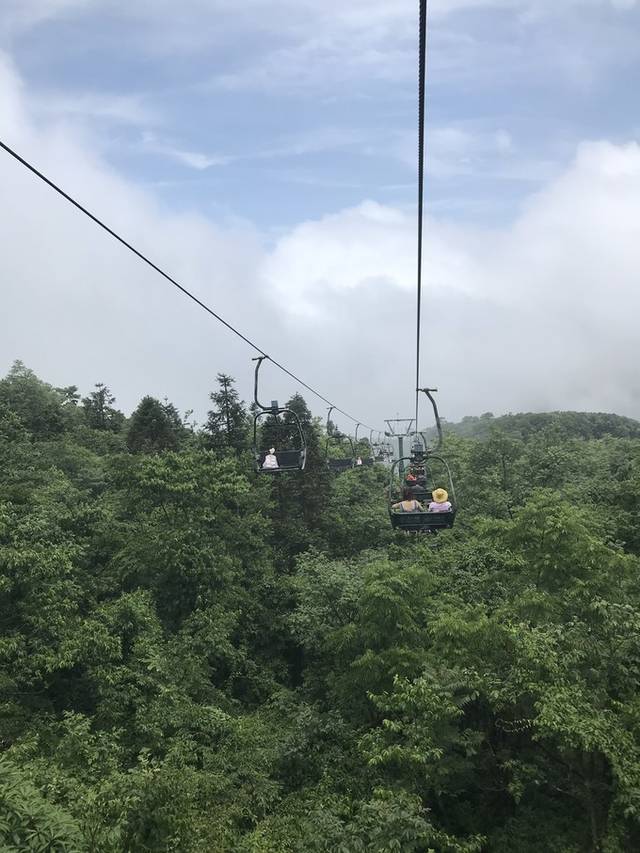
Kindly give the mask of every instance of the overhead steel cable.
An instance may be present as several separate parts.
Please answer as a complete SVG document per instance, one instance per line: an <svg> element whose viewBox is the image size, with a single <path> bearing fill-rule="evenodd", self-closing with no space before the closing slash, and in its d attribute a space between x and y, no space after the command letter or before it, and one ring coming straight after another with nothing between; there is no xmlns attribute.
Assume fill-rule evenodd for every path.
<svg viewBox="0 0 640 853"><path fill-rule="evenodd" d="M422 267L423 243L424 174L425 103L427 12L427 0L419 0L420 9L419 26L418 98L418 220L417 249L417 293L416 316L416 363L415 396L415 431L419 432L420 358L421 336Z"/></svg>
<svg viewBox="0 0 640 853"><path fill-rule="evenodd" d="M70 195L0 139L0 147L8 154L96 224L140 259L190 299L243 341L267 359L275 366L301 386L355 423L371 429L369 426L332 403L331 401L301 379L282 364L271 357L261 348L151 260Z"/></svg>

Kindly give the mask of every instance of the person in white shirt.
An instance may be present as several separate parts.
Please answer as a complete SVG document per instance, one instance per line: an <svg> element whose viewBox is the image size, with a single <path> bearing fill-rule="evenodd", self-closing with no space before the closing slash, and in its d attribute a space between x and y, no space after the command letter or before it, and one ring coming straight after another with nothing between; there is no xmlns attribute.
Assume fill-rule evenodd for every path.
<svg viewBox="0 0 640 853"><path fill-rule="evenodd" d="M275 448L269 448L269 453L265 457L262 467L264 469L275 469L279 468L279 464L277 458L275 454Z"/></svg>
<svg viewBox="0 0 640 853"><path fill-rule="evenodd" d="M452 509L452 505L448 499L448 494L446 490L442 488L437 488L432 493L433 501L429 504L428 509L429 512L447 512Z"/></svg>

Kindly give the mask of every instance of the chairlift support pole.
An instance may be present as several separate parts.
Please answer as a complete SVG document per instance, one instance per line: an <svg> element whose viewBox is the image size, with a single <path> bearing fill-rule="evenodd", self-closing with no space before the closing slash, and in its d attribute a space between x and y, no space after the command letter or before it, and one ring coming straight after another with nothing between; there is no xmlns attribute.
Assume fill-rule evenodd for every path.
<svg viewBox="0 0 640 853"><path fill-rule="evenodd" d="M412 428L416 419L412 418L403 419L398 418L394 419L385 419L389 429L389 437L397 438L398 442L398 449L399 471L402 476L404 472L404 438L412 434ZM396 432L395 424L408 424L404 432Z"/></svg>
<svg viewBox="0 0 640 853"><path fill-rule="evenodd" d="M395 424L410 424L402 434L406 436L411 434L414 422L414 418L401 419L397 418L395 419L386 419L385 421L389 428L389 433L387 434L391 437L397 437L400 433L396 432Z"/></svg>

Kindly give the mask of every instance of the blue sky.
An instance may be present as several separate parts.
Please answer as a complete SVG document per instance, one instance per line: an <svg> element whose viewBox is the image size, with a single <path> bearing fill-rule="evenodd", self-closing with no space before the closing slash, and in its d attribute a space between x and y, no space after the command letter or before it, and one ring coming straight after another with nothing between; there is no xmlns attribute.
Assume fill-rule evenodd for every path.
<svg viewBox="0 0 640 853"><path fill-rule="evenodd" d="M397 322L391 333L400 337L410 322L416 181L416 2L405 0L244 0L181 0L5 0L0 45L6 70L3 135L29 146L97 210L110 212L113 225L127 224L128 193L155 221L135 220L141 236L154 249L154 228L160 227L165 244L159 249L216 305L226 306L240 325L251 304L257 317L246 320L311 372L320 385L354 396L338 370L342 363L376 363L372 342L388 339L389 328L371 334L349 333L335 320L336 305L367 315L367 324ZM522 283L522 296L515 305L510 289L526 262L529 272L542 258L546 296L568 306L562 329L566 375L547 392L533 356L513 371L497 370L484 394L476 392L480 376L459 376L458 355L440 359L435 371L450 388L454 417L489 408L615 408L640 416L640 389L599 396L583 376L593 370L588 341L598 330L597 281L581 292L576 283L583 275L560 250L575 254L596 228L582 205L572 211L563 194L590 199L589 176L609 177L611 161L623 156L635 187L640 79L640 3L625 0L430 0L427 129L427 329L464 337L473 352L522 323L511 345L531 339L525 350L532 354L540 337L527 303L539 304L534 277ZM85 371L110 382L129 406L144 392L149 370L136 377L110 363L106 349ZM186 405L207 394L204 374L182 387L178 371L160 360L151 383ZM602 268L608 269L607 251L631 228L620 212L635 209L617 183L601 190L613 207L607 222L617 234L601 234ZM50 357L24 327L18 353L0 352L5 361L18 356L59 373L73 373L73 352ZM378 397L391 394L390 407L401 408L411 395L390 393L392 347L380 353ZM630 284L633 257L626 258L616 288L624 314L635 309ZM315 372L314 360L298 353L298 334L326 359L329 375ZM543 239L546 217L558 220L552 244L541 243L532 263L530 240ZM263 326L273 299L292 305L290 316ZM364 394L356 396L370 419L389 416ZM218 290L204 279L209 269L224 270L229 286ZM234 350L218 368L241 374L241 357ZM576 324L574 308L594 296L590 314ZM43 269L33 269L28 286L45 289ZM30 240L39 223L24 217L22 237ZM486 328L481 335L474 321L486 311ZM629 333L625 327L613 336L614 349ZM224 342L210 356L225 360ZM487 356L493 366L499 361L491 343ZM170 302L167 314L190 310ZM583 231L576 236L574 223L583 219Z"/></svg>

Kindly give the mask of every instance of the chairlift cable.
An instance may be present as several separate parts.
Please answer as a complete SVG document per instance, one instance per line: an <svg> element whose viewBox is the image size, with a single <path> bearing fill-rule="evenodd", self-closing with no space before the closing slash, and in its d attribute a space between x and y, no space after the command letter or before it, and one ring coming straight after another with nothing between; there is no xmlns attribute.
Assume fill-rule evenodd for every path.
<svg viewBox="0 0 640 853"><path fill-rule="evenodd" d="M416 316L416 369L415 392L415 430L417 435L419 430L420 362L421 326L422 276L423 236L424 177L425 103L427 11L427 0L419 0L420 4L419 35L418 94L418 220L417 249L417 293Z"/></svg>
<svg viewBox="0 0 640 853"><path fill-rule="evenodd" d="M391 466L389 494L391 499L389 513L392 527L408 534L437 534L440 530L453 528L457 510L452 475L446 459L416 441L416 450L412 448L410 457L403 456L399 451L399 457ZM424 180L425 100L427 16L427 0L419 0L420 18L419 22L418 115L418 229L417 254L416 358L415 411L414 434L419 436L419 401L421 391L426 394L433 407L438 433L437 452L442 444L441 423L434 395L436 389L420 388L421 301L422 283ZM439 461L446 472L451 500L447 509L438 511L424 510L414 496L411 502L413 508L405 510L404 501L394 505L392 495L398 472L403 472L403 465L405 461L422 466L423 484L414 478L426 497L426 474L425 463L426 459ZM434 501L439 502L433 491ZM386 423L391 427L393 420ZM412 489L411 494L415 496L416 492ZM410 424L407 434L412 430Z"/></svg>
<svg viewBox="0 0 640 853"><path fill-rule="evenodd" d="M216 312L129 242L112 229L104 222L0 139L0 146L3 150L71 204L170 283L248 345L270 361L275 366L301 386L355 423L359 423L364 426L368 426L337 406L315 389L309 385L282 364L272 358L256 344Z"/></svg>

